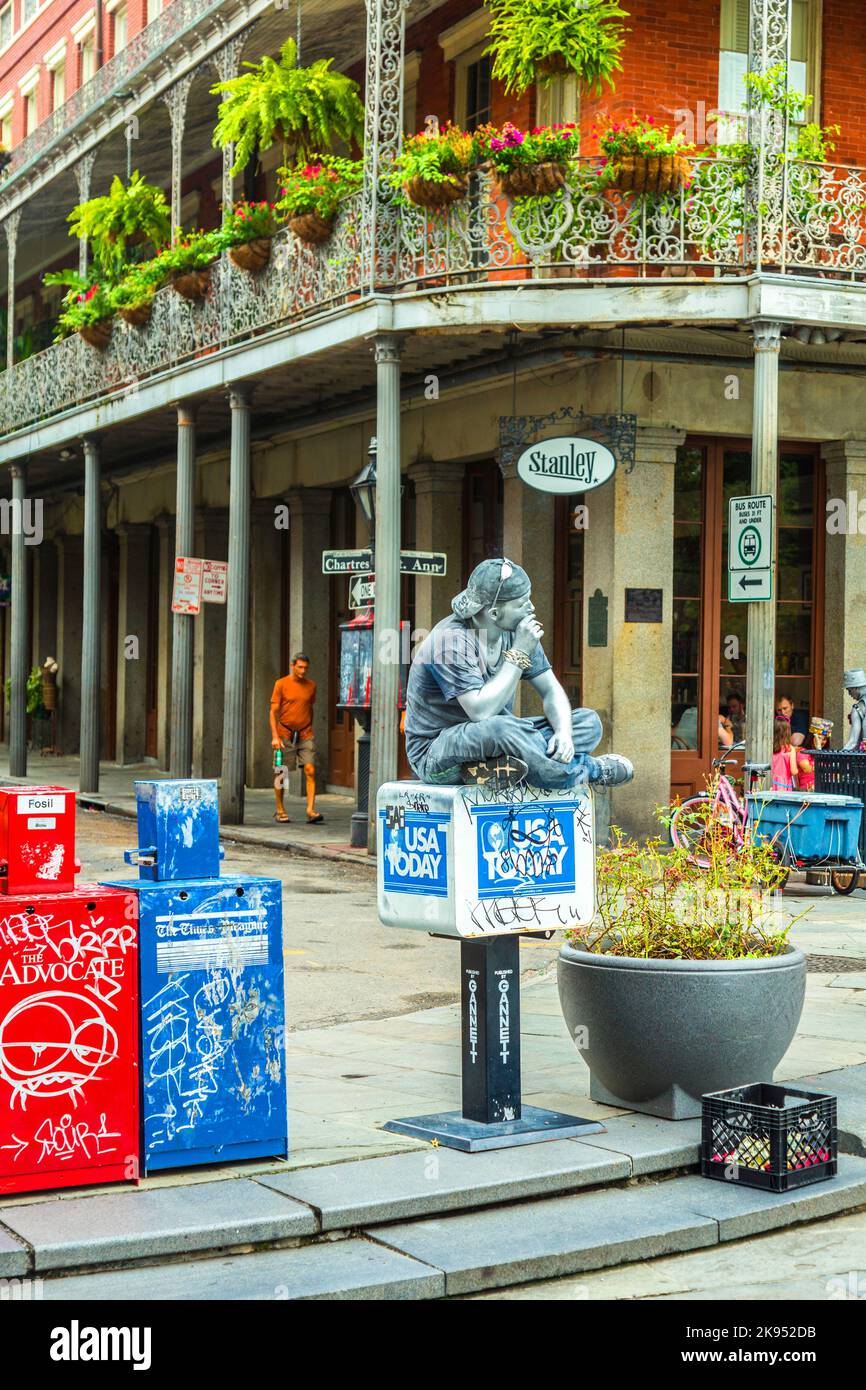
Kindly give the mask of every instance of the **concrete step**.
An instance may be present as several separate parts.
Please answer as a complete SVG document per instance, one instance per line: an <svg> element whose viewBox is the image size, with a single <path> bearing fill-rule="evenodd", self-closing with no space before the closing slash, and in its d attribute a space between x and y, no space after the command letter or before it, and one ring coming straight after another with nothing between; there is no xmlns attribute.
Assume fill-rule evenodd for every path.
<svg viewBox="0 0 866 1390"><path fill-rule="evenodd" d="M435 1218L372 1226L347 1239L296 1247L45 1280L42 1294L47 1300L258 1299L425 1299L455 1296L698 1249L854 1210L866 1205L866 1160L844 1156L836 1179L779 1196L691 1175L591 1190Z"/></svg>

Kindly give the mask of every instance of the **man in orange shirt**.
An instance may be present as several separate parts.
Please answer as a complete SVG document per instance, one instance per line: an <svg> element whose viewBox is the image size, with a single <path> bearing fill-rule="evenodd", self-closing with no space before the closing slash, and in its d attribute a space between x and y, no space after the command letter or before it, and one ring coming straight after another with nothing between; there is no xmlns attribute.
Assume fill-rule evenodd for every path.
<svg viewBox="0 0 866 1390"><path fill-rule="evenodd" d="M315 810L315 748L313 736L313 709L316 693L316 683L308 678L309 658L302 652L293 657L291 674L276 681L270 702L270 723L273 750L283 749L283 767L275 770L274 784L276 807L274 819L281 823L290 821L283 804L284 788L283 772L294 771L299 764L303 767L306 781L306 812L308 824L320 824L325 818Z"/></svg>

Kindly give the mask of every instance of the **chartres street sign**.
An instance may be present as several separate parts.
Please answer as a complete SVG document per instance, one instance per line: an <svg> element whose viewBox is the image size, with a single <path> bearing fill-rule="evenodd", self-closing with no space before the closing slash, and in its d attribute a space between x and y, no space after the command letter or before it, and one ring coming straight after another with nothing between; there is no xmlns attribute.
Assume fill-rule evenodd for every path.
<svg viewBox="0 0 866 1390"><path fill-rule="evenodd" d="M516 466L518 474L527 484L542 491L559 494L571 494L588 491L599 486L611 478L616 468L616 459L608 447L596 441L578 437L567 436L543 440L529 446L519 455Z"/></svg>
<svg viewBox="0 0 866 1390"><path fill-rule="evenodd" d="M324 550L322 556L322 573L327 574L343 574L370 573L372 566L372 554L369 549L359 550Z"/></svg>
<svg viewBox="0 0 866 1390"><path fill-rule="evenodd" d="M731 498L729 504L728 598L732 602L769 601L772 596L772 570L774 555L773 520L773 499L769 494Z"/></svg>

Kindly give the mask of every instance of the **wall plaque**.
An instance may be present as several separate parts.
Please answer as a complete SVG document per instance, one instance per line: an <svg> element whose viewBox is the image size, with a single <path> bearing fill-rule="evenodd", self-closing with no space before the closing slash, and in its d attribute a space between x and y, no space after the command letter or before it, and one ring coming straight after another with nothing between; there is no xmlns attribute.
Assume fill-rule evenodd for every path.
<svg viewBox="0 0 866 1390"><path fill-rule="evenodd" d="M625 621L631 623L661 623L663 619L663 589L649 589L627 588L625 592Z"/></svg>
<svg viewBox="0 0 866 1390"><path fill-rule="evenodd" d="M587 643L589 647L606 647L608 643L608 600L599 588L591 595L588 601L588 620Z"/></svg>

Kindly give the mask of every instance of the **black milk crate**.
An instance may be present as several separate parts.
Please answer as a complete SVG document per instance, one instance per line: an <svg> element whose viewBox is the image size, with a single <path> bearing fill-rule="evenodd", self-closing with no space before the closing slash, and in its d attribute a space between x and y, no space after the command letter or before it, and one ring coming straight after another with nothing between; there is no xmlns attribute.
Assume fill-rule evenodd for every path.
<svg viewBox="0 0 866 1390"><path fill-rule="evenodd" d="M765 1082L705 1095L702 1099L701 1169L703 1176L780 1193L834 1176L837 1171L837 1097Z"/></svg>
<svg viewBox="0 0 866 1390"><path fill-rule="evenodd" d="M835 750L818 750L810 753L815 762L815 792L848 795L860 800L866 805L866 753ZM859 847L861 860L866 852L866 812L861 822Z"/></svg>

